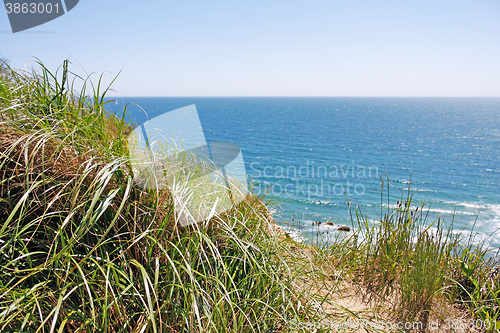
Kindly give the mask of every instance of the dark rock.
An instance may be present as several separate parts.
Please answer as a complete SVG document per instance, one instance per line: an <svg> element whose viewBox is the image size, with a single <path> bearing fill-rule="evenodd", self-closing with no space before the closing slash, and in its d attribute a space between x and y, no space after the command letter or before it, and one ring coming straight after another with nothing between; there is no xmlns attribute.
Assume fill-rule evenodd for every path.
<svg viewBox="0 0 500 333"><path fill-rule="evenodd" d="M346 226L339 226L337 230L340 231L349 231L351 230L350 227Z"/></svg>

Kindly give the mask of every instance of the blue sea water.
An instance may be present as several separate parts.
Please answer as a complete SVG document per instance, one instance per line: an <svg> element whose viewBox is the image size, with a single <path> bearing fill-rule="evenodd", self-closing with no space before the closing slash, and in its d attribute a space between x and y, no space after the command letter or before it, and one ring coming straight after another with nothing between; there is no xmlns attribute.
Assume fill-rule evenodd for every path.
<svg viewBox="0 0 500 333"><path fill-rule="evenodd" d="M376 221L382 208L387 209L387 187L381 203L381 176L386 184L389 178L389 207L406 195L410 181L415 207L425 203L429 223L441 216L447 224L453 223L455 229L477 233L477 241L486 238L492 247L500 247L500 98L236 98L169 97L161 98L127 97L107 105L118 114L127 103L131 122L140 123L171 110L193 104L197 107L207 142L229 141L238 144L242 150L246 168L255 192L267 191L267 197L277 197L276 218L285 224L300 221L305 225L302 235L311 236L313 221L330 222L352 226L347 201L360 208L370 221Z"/></svg>

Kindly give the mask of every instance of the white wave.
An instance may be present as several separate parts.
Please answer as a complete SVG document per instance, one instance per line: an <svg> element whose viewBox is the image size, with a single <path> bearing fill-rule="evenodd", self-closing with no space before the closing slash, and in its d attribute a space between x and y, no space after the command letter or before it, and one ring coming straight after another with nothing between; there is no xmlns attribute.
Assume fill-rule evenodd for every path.
<svg viewBox="0 0 500 333"><path fill-rule="evenodd" d="M316 200L318 201L313 201L314 204L319 205L326 205L331 206L333 203L331 201L325 200Z"/></svg>
<svg viewBox="0 0 500 333"><path fill-rule="evenodd" d="M295 228L287 226L280 225L281 229L289 234L291 238L295 241L299 243L302 243L306 241L306 239L302 234L300 231Z"/></svg>
<svg viewBox="0 0 500 333"><path fill-rule="evenodd" d="M487 210L491 211L498 215L500 215L500 204L491 204L476 202L465 202L447 201L443 201L444 204L452 205L454 206L465 207L466 209L479 211L480 210L482 211Z"/></svg>
<svg viewBox="0 0 500 333"><path fill-rule="evenodd" d="M431 208L428 209L424 208L424 212L428 211L434 213L450 215L464 215L473 216L477 215L476 213L468 212L464 211L454 210Z"/></svg>
<svg viewBox="0 0 500 333"><path fill-rule="evenodd" d="M425 212L450 215L458 215L477 216L479 213L479 216L484 215L491 216L500 217L500 204L473 203L467 202L441 201L440 203L450 206L452 206L456 209L434 208L432 204L426 205L422 208L421 206L412 205L410 208L414 211L417 207ZM404 208L404 204L400 207L397 205L392 204L388 206L391 209L399 209ZM388 208L387 204L383 204L383 207Z"/></svg>
<svg viewBox="0 0 500 333"><path fill-rule="evenodd" d="M416 188L412 188L413 191L420 192L430 192L437 193L437 191L428 189L422 189Z"/></svg>
<svg viewBox="0 0 500 333"><path fill-rule="evenodd" d="M299 199L298 202L306 204L322 205L331 206L336 205L332 202L327 200L315 200Z"/></svg>

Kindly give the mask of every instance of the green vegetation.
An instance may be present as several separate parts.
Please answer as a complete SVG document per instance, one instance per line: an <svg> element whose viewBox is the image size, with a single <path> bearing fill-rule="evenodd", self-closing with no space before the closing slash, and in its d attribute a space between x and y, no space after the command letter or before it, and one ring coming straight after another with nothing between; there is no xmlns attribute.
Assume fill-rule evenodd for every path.
<svg viewBox="0 0 500 333"><path fill-rule="evenodd" d="M269 223L265 207L259 198L250 197L223 216L213 217L210 226L198 224L185 228L178 228L174 222L174 208L168 191L146 190L134 185L128 154L126 138L131 129L124 119L106 113L101 80L94 86L88 81L83 82L83 89L90 85L95 95L89 99L76 94L68 86L70 73L65 62L59 77L50 73L40 62L40 73L21 73L8 70L2 74L0 88L1 117L0 130L1 161L0 214L0 331L48 331L171 332L273 331L285 321L298 316L296 296L284 276L288 271L285 262L277 256L279 244L270 240L265 231Z"/></svg>
<svg viewBox="0 0 500 333"><path fill-rule="evenodd" d="M460 232L453 232L453 226L446 226L442 220L431 221L427 220L428 212L425 202L418 206L412 206L413 200L409 186L406 197L397 202L395 209L389 209L373 224L357 209L355 209L358 232L354 237L346 239L342 247L343 252L336 255L343 258L337 265L352 272L354 280L360 283L368 293L368 297L374 305L383 302L384 310L391 313L391 317L400 322L420 322L426 327L429 323L429 318L451 321L455 319L455 325L489 328L493 331L500 327L496 322L500 312L498 297L500 290L498 282L497 262L490 256L484 243L477 247L472 244L472 232L467 238ZM469 311L461 314L456 310L461 308ZM337 245L328 249L338 252ZM472 324L473 319L480 319L477 323ZM460 314L461 318L452 318Z"/></svg>
<svg viewBox="0 0 500 333"><path fill-rule="evenodd" d="M500 313L499 286L494 263L483 248L474 248L469 241L437 221L429 227L424 207L412 208L410 195L372 224L355 208L355 232L337 237L334 243L309 245L296 242L274 225L264 198L250 195L230 210L207 221L182 228L175 223L173 200L168 190L146 190L134 183L126 138L132 129L126 120L126 108L120 117L105 111L105 95L109 87L102 87L102 77L96 84L72 74L66 61L54 75L39 62L39 70L28 73L12 70L3 62L0 69L0 332L258 332L315 331L306 324L323 321L339 324L361 318L425 322L446 314L436 309L454 309L468 318L496 319ZM350 300L364 304L364 312L351 308L341 299L348 294ZM330 332L330 328L320 326L316 332ZM84 97L88 89L94 92L91 97ZM80 93L75 92L75 85L82 86Z"/></svg>

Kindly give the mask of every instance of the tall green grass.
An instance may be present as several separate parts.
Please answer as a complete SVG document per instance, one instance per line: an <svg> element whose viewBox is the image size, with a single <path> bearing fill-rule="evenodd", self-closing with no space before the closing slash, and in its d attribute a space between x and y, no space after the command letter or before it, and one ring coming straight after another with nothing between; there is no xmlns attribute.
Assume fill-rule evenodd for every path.
<svg viewBox="0 0 500 333"><path fill-rule="evenodd" d="M17 72L4 65L0 78L0 268L0 331L67 332L264 332L286 330L286 322L293 318L302 318L308 314L299 308L299 297L291 283L291 274L287 262L282 258L283 244L268 234L271 223L267 209L261 198L250 196L222 215L215 215L209 223L197 224L182 228L175 223L173 200L168 190L145 190L134 183L126 140L131 128L126 121L126 112L120 117L106 112L104 96L108 89L102 87L102 77L95 86L87 79L81 79L82 92L76 94L73 88L78 77L69 72L67 61L54 75L39 62L37 72ZM90 88L94 94L88 98L82 93Z"/></svg>
<svg viewBox="0 0 500 333"><path fill-rule="evenodd" d="M331 241L319 245L321 262L325 270L324 279L328 279L328 272L340 272L358 285L365 301L374 309L380 308L384 316L396 322L419 322L426 328L431 317L441 321L441 328L447 323L455 323L457 328L468 328L483 328L489 332L497 331L500 327L498 320L500 313L500 293L498 259L491 255L490 250L484 243L474 244L472 237L473 233L464 233L454 230L452 221L447 224L441 218L433 221L428 218L429 206L425 203L415 203L409 187L406 195L396 202L393 208L387 203L381 202L381 210L377 219L373 222L357 207L350 207L355 232L338 237ZM388 192L390 183L382 181L382 186L387 185ZM456 315L465 315L467 319L461 318L455 318ZM380 192L383 199L384 190Z"/></svg>

